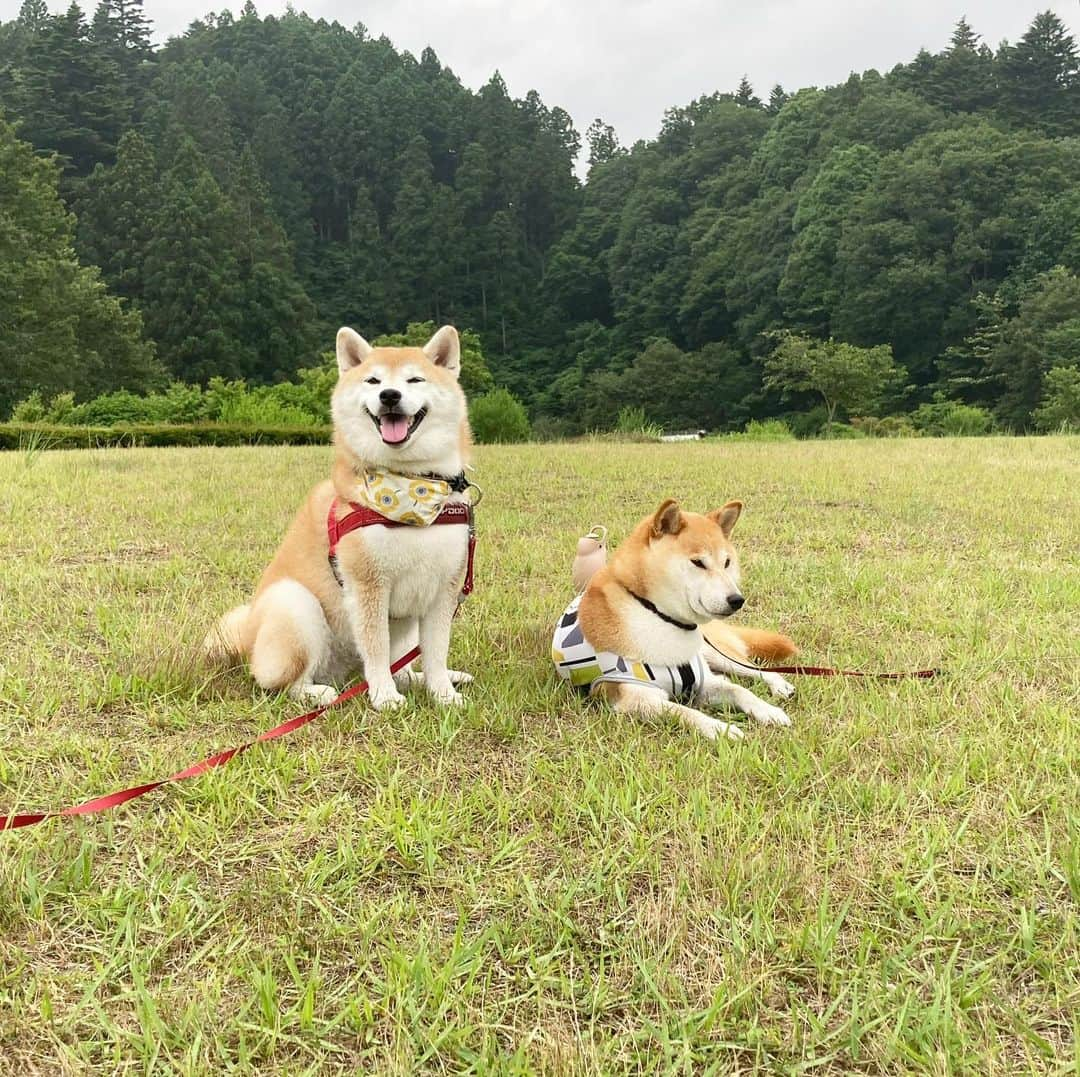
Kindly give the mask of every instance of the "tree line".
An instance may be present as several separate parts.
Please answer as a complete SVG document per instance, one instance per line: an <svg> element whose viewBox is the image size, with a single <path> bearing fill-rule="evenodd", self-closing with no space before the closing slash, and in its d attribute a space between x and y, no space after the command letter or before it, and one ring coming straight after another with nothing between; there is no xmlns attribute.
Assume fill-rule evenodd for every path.
<svg viewBox="0 0 1080 1077"><path fill-rule="evenodd" d="M1001 425L1020 431L1068 410L1080 387L1080 70L1076 43L1053 12L1038 14L1020 41L991 50L963 19L944 48L886 72L866 71L837 86L758 97L748 82L668 111L657 138L626 148L600 119L581 137L567 113L531 93L515 100L498 74L474 93L427 48L418 59L378 37L294 12L261 18L249 0L239 15L210 15L156 48L140 0L102 0L89 18L77 5L50 15L43 0L25 0L18 18L0 26L0 291L9 309L0 311L0 416L34 389L85 398L110 389L154 390L174 380L206 385L212 377L274 383L315 362L340 323L376 337L414 322L449 321L476 330L494 381L523 400L538 428L561 434L610 426L621 407L635 406L669 428L735 429L752 420L787 414L808 433L837 418L906 412L951 401L987 409ZM837 371L844 360L881 368L883 376L861 395L822 395L805 368ZM588 154L587 183L573 171L581 152Z"/></svg>

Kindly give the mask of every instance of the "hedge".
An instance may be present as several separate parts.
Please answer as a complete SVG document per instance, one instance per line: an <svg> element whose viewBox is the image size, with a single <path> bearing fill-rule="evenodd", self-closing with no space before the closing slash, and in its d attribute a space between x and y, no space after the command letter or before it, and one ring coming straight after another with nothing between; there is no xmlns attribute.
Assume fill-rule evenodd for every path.
<svg viewBox="0 0 1080 1077"><path fill-rule="evenodd" d="M278 445L330 444L331 428L327 426L299 427L261 427L232 424L136 424L105 427L83 427L34 423L0 423L0 450L38 450L119 447Z"/></svg>

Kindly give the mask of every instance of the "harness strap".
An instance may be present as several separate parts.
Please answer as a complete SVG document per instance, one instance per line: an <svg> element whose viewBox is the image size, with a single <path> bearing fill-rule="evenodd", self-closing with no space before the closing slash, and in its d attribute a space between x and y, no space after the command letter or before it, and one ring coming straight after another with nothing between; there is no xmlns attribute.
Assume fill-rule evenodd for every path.
<svg viewBox="0 0 1080 1077"><path fill-rule="evenodd" d="M341 539L351 532L360 528L377 525L392 528L413 527L417 525L389 519L371 508L349 502L351 511L339 520L337 515L339 502L336 497L330 504L327 517L328 557L329 565L340 587L344 584L337 565L336 550ZM453 502L446 505L429 526L466 524L469 528L467 569L461 593L464 598L473 592L474 560L476 537L472 506L464 502Z"/></svg>

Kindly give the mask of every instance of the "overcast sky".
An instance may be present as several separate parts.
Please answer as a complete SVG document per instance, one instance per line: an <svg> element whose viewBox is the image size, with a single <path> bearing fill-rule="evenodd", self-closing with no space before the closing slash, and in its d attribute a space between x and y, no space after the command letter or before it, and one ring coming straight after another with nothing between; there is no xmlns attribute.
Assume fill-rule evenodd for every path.
<svg viewBox="0 0 1080 1077"><path fill-rule="evenodd" d="M476 89L498 68L514 97L536 88L547 105L565 107L582 133L596 115L614 125L623 144L656 135L664 110L715 90L733 90L745 72L762 98L777 81L790 91L807 85L830 85L871 67L883 72L914 57L923 45L935 52L945 46L956 20L964 14L990 46L1020 37L1037 11L1052 8L1080 41L1080 0L695 0L374 0L361 4L338 0L294 0L294 8L350 26L361 20L373 36L387 35L397 47L418 55L429 44L468 86ZM216 5L206 0L144 0L159 38L182 33L189 22L209 10L240 9L243 0ZM255 0L260 15L283 12L286 0ZM0 0L0 21L15 17L21 0ZM54 10L68 5L62 0L50 0ZM91 11L97 0L81 0Z"/></svg>

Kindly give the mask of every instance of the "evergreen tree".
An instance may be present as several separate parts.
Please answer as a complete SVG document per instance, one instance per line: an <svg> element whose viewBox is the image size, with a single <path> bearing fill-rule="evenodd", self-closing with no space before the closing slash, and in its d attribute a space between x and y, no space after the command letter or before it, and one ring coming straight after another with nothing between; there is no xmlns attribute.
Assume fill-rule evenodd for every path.
<svg viewBox="0 0 1080 1077"><path fill-rule="evenodd" d="M75 176L86 176L99 161L111 162L131 105L124 92L118 67L108 48L92 41L81 10L74 2L65 13L48 19L29 41L15 103L15 113L21 121L20 133L39 149L56 151L67 170Z"/></svg>
<svg viewBox="0 0 1080 1077"><path fill-rule="evenodd" d="M622 151L617 136L613 127L605 123L598 117L592 121L586 133L586 142L589 151L588 158L588 166L590 171L598 165L604 164Z"/></svg>
<svg viewBox="0 0 1080 1077"><path fill-rule="evenodd" d="M998 65L1002 112L1016 124L1041 128L1054 136L1080 133L1080 62L1075 41L1059 17L1050 10L1036 16L1028 30L1015 46L1003 46L998 58Z"/></svg>
<svg viewBox="0 0 1080 1077"><path fill-rule="evenodd" d="M970 112L990 111L997 101L993 55L985 45L980 44L979 36L965 19L961 18L953 31L949 47L937 60L933 76L927 83L925 96L935 104L949 111Z"/></svg>
<svg viewBox="0 0 1080 1077"><path fill-rule="evenodd" d="M138 305L142 304L146 257L155 233L156 217L159 207L157 162L151 145L134 130L128 130L119 144L116 163L111 169L99 164L86 182L79 201L78 249L84 258L100 267L112 291Z"/></svg>
<svg viewBox="0 0 1080 1077"><path fill-rule="evenodd" d="M211 376L246 377L256 374L257 364L254 348L240 346L243 299L239 263L230 240L234 219L226 198L190 138L179 146L175 161L160 183L160 206L154 222L154 235L146 253L143 286L144 314L148 331L158 344L160 357L173 375L181 380L206 382Z"/></svg>
<svg viewBox="0 0 1080 1077"><path fill-rule="evenodd" d="M771 115L776 115L783 107L789 97L783 86L777 83L772 88L766 110Z"/></svg>
<svg viewBox="0 0 1080 1077"><path fill-rule="evenodd" d="M79 265L70 246L74 222L58 198L56 165L35 155L30 145L16 138L12 127L0 119L0 293L7 298L0 308L0 416L5 416L15 402L37 389L46 397L69 390L83 398L122 387L138 391L158 384L161 375L151 347L143 340L139 315L125 309L107 292L96 269Z"/></svg>
<svg viewBox="0 0 1080 1077"><path fill-rule="evenodd" d="M753 87L744 73L734 96L736 103L744 107L753 108L757 109L762 107L762 101L753 93Z"/></svg>

